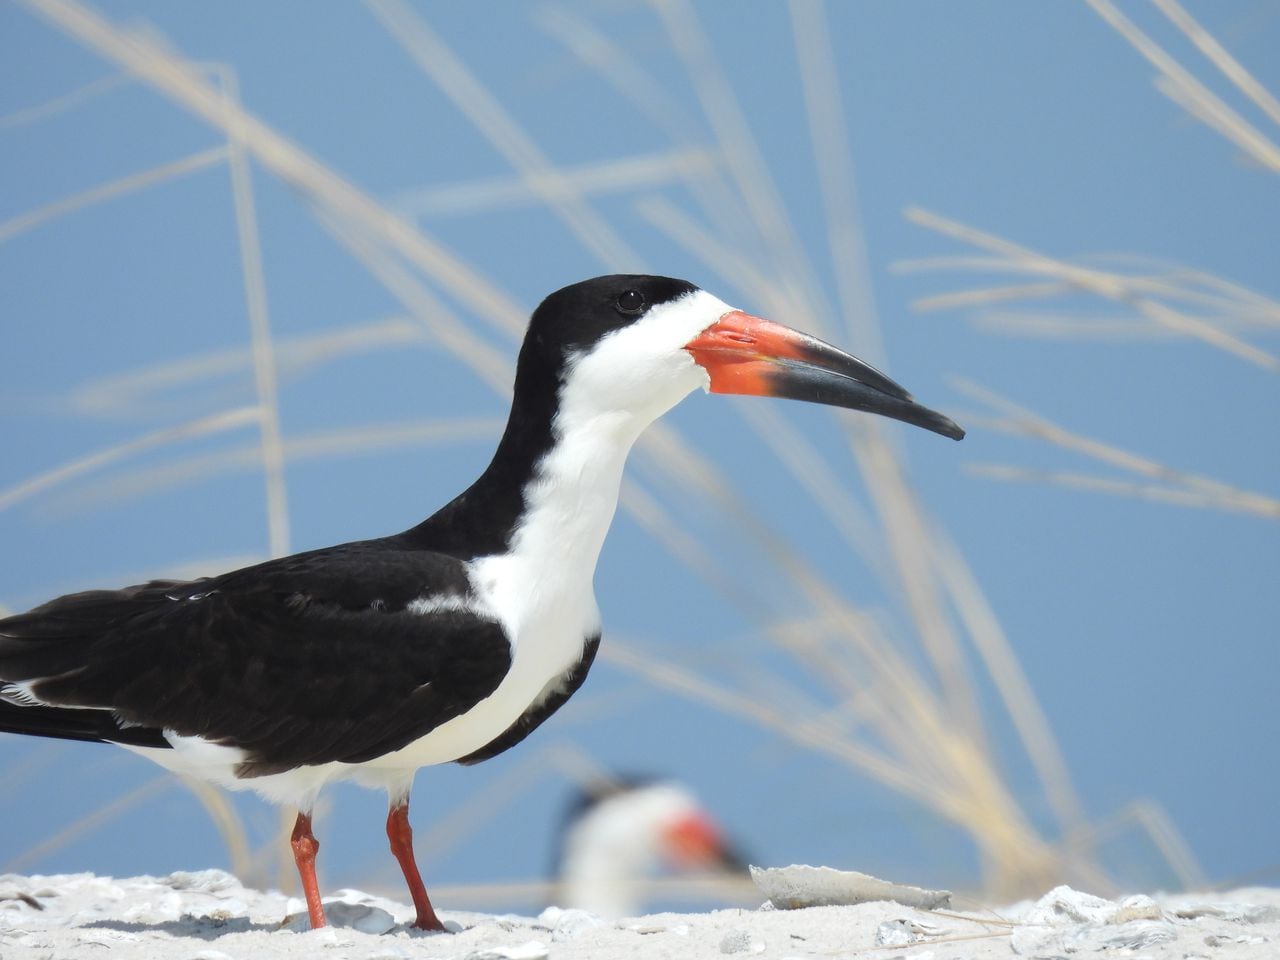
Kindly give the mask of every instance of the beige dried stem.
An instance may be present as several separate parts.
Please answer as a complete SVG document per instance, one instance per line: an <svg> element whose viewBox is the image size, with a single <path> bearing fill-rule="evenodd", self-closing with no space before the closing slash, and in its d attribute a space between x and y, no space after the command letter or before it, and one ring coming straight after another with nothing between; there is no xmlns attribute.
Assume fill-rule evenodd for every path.
<svg viewBox="0 0 1280 960"><path fill-rule="evenodd" d="M931 782L903 764L912 761L910 755L893 757L841 737L817 717L793 716L758 698L744 696L672 664L658 662L635 651L630 643L614 639L600 654L608 662L638 674L669 691L747 721L791 741L853 767L865 775L916 800L927 809L968 829L987 854L996 857L999 868L1018 871L1024 882L1060 859L1021 819L1016 808L1000 790L981 789L990 782L971 782L968 789L957 789L955 784ZM995 826L987 821L991 814L990 804L1010 818ZM921 751L946 744L917 744Z"/></svg>
<svg viewBox="0 0 1280 960"><path fill-rule="evenodd" d="M147 451L166 445L256 424L260 417L260 408L253 406L226 411L175 426L155 431L134 439L78 458L29 478L5 489L0 489L0 510L5 510L61 484Z"/></svg>
<svg viewBox="0 0 1280 960"><path fill-rule="evenodd" d="M966 470L973 475L1006 482L1018 482L1057 486L1065 488L1121 496L1184 507L1242 513L1269 519L1280 519L1280 501L1259 498L1258 495L1234 496L1223 494L1209 494L1151 484L1144 484L1085 474L1037 469L1005 464L980 462L966 465Z"/></svg>
<svg viewBox="0 0 1280 960"><path fill-rule="evenodd" d="M1201 51L1206 57L1275 123L1280 125L1280 102L1258 81L1210 34L1175 0L1152 0L1155 4Z"/></svg>
<svg viewBox="0 0 1280 960"><path fill-rule="evenodd" d="M269 552L270 557L281 557L289 553L289 524L274 345L271 336L259 232L244 138L244 114L239 108L238 86L234 71L220 64L215 70L222 86L227 124L230 175L247 313L250 328L255 387L260 415L259 421L261 454L265 489Z"/></svg>
<svg viewBox="0 0 1280 960"><path fill-rule="evenodd" d="M1245 491L1211 478L1179 470L1107 443L1077 434L987 389L960 379L956 389L994 408L1003 417L984 421L990 428L1035 438L1157 482L1162 486L1126 484L1101 478L1027 471L1020 468L981 467L983 474L1002 479L1034 479L1085 488L1130 494L1182 505L1208 507L1245 512L1273 519L1280 518L1280 501L1268 495Z"/></svg>
<svg viewBox="0 0 1280 960"><path fill-rule="evenodd" d="M585 201L577 186L566 177L557 174L545 154L430 26L401 0L366 0L366 4L391 35L523 178L531 190L566 223L587 249L597 251L604 262L620 272L641 261L638 255Z"/></svg>
<svg viewBox="0 0 1280 960"><path fill-rule="evenodd" d="M493 178L428 186L399 193L394 202L396 208L407 215L430 218L453 215L469 215L543 203L543 196L573 190L585 197L681 184L712 171L714 160L705 150L683 148L656 153L639 154L597 163L558 168L542 176Z"/></svg>
<svg viewBox="0 0 1280 960"><path fill-rule="evenodd" d="M811 303L815 309L804 311L820 317L832 316L830 311L822 309L825 300L811 266L805 258L786 215L785 208L744 115L693 7L685 0L651 0L663 24L668 39L687 72L730 177L759 236L763 238L767 254L760 258L763 264L777 263L777 269L768 270L764 275L775 277L784 302ZM816 301L809 299L817 292L821 298Z"/></svg>
<svg viewBox="0 0 1280 960"><path fill-rule="evenodd" d="M683 3L659 3L671 42L681 54L711 126L751 215L774 256L784 266L780 284L790 305L785 315L820 331L831 313L824 304L824 296L804 256L735 97L690 6ZM934 602L935 594L924 581L922 567L912 563L911 536L901 521L910 516L899 513L897 521L884 525L895 561L913 566L913 576L906 577L904 593L927 650L946 686L956 721L964 724L972 736L980 737L980 725L965 670ZM862 441L853 445L878 508L884 509L902 505L896 495L902 487L887 472L893 457L867 458L860 455L881 436L876 426L852 426L853 420L840 421ZM850 201L853 195L851 187L827 189L828 196ZM841 166L839 158L822 166L825 173ZM841 210L856 225L856 210ZM818 145L819 149L841 139L829 137ZM808 83L810 90L822 86L822 81ZM765 273L761 265L756 265L756 273ZM831 95L824 102L839 102Z"/></svg>
<svg viewBox="0 0 1280 960"><path fill-rule="evenodd" d="M226 794L206 782L187 777L179 777L179 782L195 796L218 831L227 852L232 872L246 885L261 884L266 878L255 878L253 868L254 859L248 839L248 833L242 820Z"/></svg>
<svg viewBox="0 0 1280 960"><path fill-rule="evenodd" d="M669 96L655 77L642 68L628 50L569 8L550 4L535 9L533 21L564 47L583 66L592 71L674 144L704 150L705 136L684 109L683 104ZM736 238L737 244L744 247L754 245L759 239L755 225L741 208L741 202L724 175L724 165L717 153L711 152L715 165L705 176L694 177L687 186L696 203L721 236Z"/></svg>
<svg viewBox="0 0 1280 960"><path fill-rule="evenodd" d="M67 390L65 399L57 399L59 407L86 416L123 416L154 413L156 397L166 391L177 391L208 381L231 377L253 369L252 346L245 346L191 355L124 372L95 377ZM390 317L377 321L351 324L320 332L274 340L277 369L281 379L300 374L315 366L336 359L393 347L427 343L427 336L418 325L403 317Z"/></svg>
<svg viewBox="0 0 1280 960"><path fill-rule="evenodd" d="M390 451L499 437L505 421L495 418L442 418L389 423L377 423L294 436L283 439L282 455L286 465L319 460L337 460ZM61 510L85 510L116 501L155 493L221 474L257 471L261 469L261 442L252 445L175 460L161 465L149 465L143 469L120 471L67 495L51 506Z"/></svg>
<svg viewBox="0 0 1280 960"><path fill-rule="evenodd" d="M713 76L706 80L712 62L707 47L694 43L694 48L698 53L699 62L698 67L690 67L690 72L696 77L703 76L705 85L710 89L705 91L703 98L704 104L715 104L708 110L715 110L721 108L726 97L727 87L718 82L717 78ZM942 751L950 754L950 759L952 763L952 772L960 771L961 780L969 781L971 789L975 783L983 783L984 788L991 786L991 778L987 775L992 772L988 765L985 772L978 772L984 765L979 763L975 765L973 761L973 757L981 754L974 751L954 747L949 751ZM735 138L735 147L746 147L736 151L736 155L749 156L753 147L749 142L749 132L745 132L745 125L739 124L731 115L726 122L719 124L720 131L728 131L728 136ZM766 187L763 192L755 195L756 201L754 207L755 211L764 211L765 220L771 213L771 206L768 195L769 191ZM740 172L739 179L740 186L747 191L752 191L751 181L754 173L750 168L744 173ZM987 806L990 811L1000 809L1000 813L994 814L998 817L1005 812L1005 804L994 804ZM682 7L679 12L686 17L680 24L681 30L690 25L686 10ZM1012 846L1005 847L1005 851L1011 853L1010 860L1018 859L1019 855ZM925 718L925 726L932 728L933 733L937 731L937 722L934 718L932 722ZM772 224L758 224L768 234L770 226L777 227L776 221ZM785 235L785 230L774 230L773 237ZM891 489L895 486L901 490L901 484L886 483L886 488ZM923 710L917 717L929 718L928 710ZM961 758L961 768L956 768L954 764L955 760ZM905 699L911 703L919 703L919 701L909 697ZM818 297L809 296L805 300L818 301ZM731 105L727 107L730 114L735 113ZM992 833L1000 833L1000 828L996 823L996 829ZM675 5L665 5L664 9L675 8ZM886 471L883 466L878 466L882 473ZM745 270L740 270L736 273L749 273ZM892 703L897 703L897 699L891 699ZM867 470L864 474L870 474L871 470ZM716 124L713 117L713 128ZM891 493L887 499L892 499Z"/></svg>
<svg viewBox="0 0 1280 960"><path fill-rule="evenodd" d="M11 240L29 230L63 216L82 210L99 203L154 186L161 183L202 170L227 160L228 152L224 146L191 154L181 159L111 181L0 222L0 243Z"/></svg>
<svg viewBox="0 0 1280 960"><path fill-rule="evenodd" d="M126 84L130 78L123 73L112 73L88 82L64 94L41 103L0 116L0 131L11 129L50 118L94 99Z"/></svg>
<svg viewBox="0 0 1280 960"><path fill-rule="evenodd" d="M1163 92L1180 94L1182 105L1193 104L1196 117L1207 123L1272 172L1280 173L1280 148L1209 89L1108 0L1085 0L1093 9L1161 73L1161 82L1157 84ZM1220 70L1274 120L1275 100L1188 15L1172 0L1157 0L1157 6L1205 52Z"/></svg>
<svg viewBox="0 0 1280 960"><path fill-rule="evenodd" d="M1203 318L1175 310L1153 297L1138 293L1136 284L1127 276L1083 267L1059 260L1001 238L919 208L908 208L905 213L907 220L939 233L1001 255L1025 270L1059 278L1076 289L1127 305L1149 320L1180 333L1194 337L1208 344L1270 371L1280 372L1280 358L1242 340Z"/></svg>
<svg viewBox="0 0 1280 960"><path fill-rule="evenodd" d="M1035 311L1000 310L979 312L970 319L974 329L996 334L1054 340L1125 341L1146 341L1171 339L1179 336L1166 328L1156 327L1140 319L1123 317L1113 318L1086 317L1072 314Z"/></svg>
<svg viewBox="0 0 1280 960"><path fill-rule="evenodd" d="M81 836L96 830L147 800L173 787L179 781L169 774L165 773L144 783L106 804L79 818L48 838L33 845L5 862L0 869L8 873L17 873L42 860Z"/></svg>
<svg viewBox="0 0 1280 960"><path fill-rule="evenodd" d="M1214 324L1272 328L1280 326L1280 304L1262 294L1216 276L1181 265L1129 254L1091 258L1098 261L1137 265L1143 272L1120 273L1104 271L1132 292L1152 295L1172 302L1189 303L1213 311L1204 321ZM890 268L899 273L957 270L999 273L1036 273L1044 271L1044 264L1007 257L940 256L902 260L895 263ZM912 305L919 310L935 310L1010 300L1021 285L956 292L918 299ZM1025 285L1024 299L1035 299L1077 292L1078 288L1067 282L1052 281Z"/></svg>
<svg viewBox="0 0 1280 960"><path fill-rule="evenodd" d="M444 247L378 203L269 126L226 98L202 77L199 68L164 48L146 34L118 29L86 5L72 0L17 0L74 39L111 60L216 129L229 133L233 124L240 141L260 164L324 209L355 222L436 281L481 317L513 332L522 329L525 317L521 307Z"/></svg>
<svg viewBox="0 0 1280 960"><path fill-rule="evenodd" d="M896 537L900 550L899 559L907 585L918 588L924 579L918 566L902 560L923 555L913 549L920 541L923 530L910 528L920 514L915 504L904 498L905 485L895 473L896 461L883 447L880 455L864 462L864 476L877 499L892 544ZM954 637L948 637L938 623L937 608L930 593L920 593L911 598L927 646L931 634L936 640L931 651L947 677L955 678L956 659ZM824 33L819 19L807 16L805 10L801 10L801 23L797 24L805 37L801 43L807 53L799 59L814 64L829 63L829 56L810 55L810 49ZM827 105L822 109L827 110L838 104L838 98L826 89L832 81L829 69L805 82L810 93L810 104ZM841 163L841 156L847 157L847 151L837 151L835 158L821 166L828 175L843 175L848 163ZM825 191L831 200L849 205L852 195L851 183L841 188L829 187ZM811 122L829 131L840 131L840 124L823 113ZM814 143L819 153L831 150L841 139L837 136L823 136ZM989 787L988 774L971 767L962 775ZM855 445L855 453L875 444L877 431L873 428L867 431L873 437L861 436L863 443ZM860 316L874 316L867 306L869 299L864 293L854 311L861 307ZM851 223L856 223L856 210L847 208L837 213ZM952 756L967 754L972 757L975 751L953 750ZM704 101L714 101L715 97L705 97Z"/></svg>
<svg viewBox="0 0 1280 960"><path fill-rule="evenodd" d="M1145 293L1174 302L1189 303L1228 315L1219 319L1224 323L1231 321L1273 328L1280 325L1280 303L1247 287L1181 264L1130 253L1109 253L1091 257L1090 262L1130 267L1130 274L1103 270L1135 293ZM926 271L957 270L1016 274L1043 273L1043 261L1030 261L1004 256L933 256L895 262L890 268L897 273L922 273ZM1065 282L1056 284L1056 293L1076 293L1076 288ZM915 301L916 308L935 307L933 297ZM1042 284L1027 284L1032 289L1027 298L1042 296L1035 288ZM1008 300L994 292L997 288L992 288L991 298ZM966 291L941 296L965 296Z"/></svg>
<svg viewBox="0 0 1280 960"><path fill-rule="evenodd" d="M1094 850L1101 848L1105 842L1134 824L1150 839L1172 870L1183 890L1203 890L1208 887L1206 876L1186 841L1160 804L1151 799L1141 799L1133 802L1117 813L1082 829L1067 839L1069 847Z"/></svg>

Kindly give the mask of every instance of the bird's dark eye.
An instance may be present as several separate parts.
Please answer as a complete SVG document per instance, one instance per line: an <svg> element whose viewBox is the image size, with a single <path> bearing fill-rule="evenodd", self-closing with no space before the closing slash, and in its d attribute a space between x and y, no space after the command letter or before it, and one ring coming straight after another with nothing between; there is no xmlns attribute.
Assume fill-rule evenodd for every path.
<svg viewBox="0 0 1280 960"><path fill-rule="evenodd" d="M615 304L618 311L627 315L635 315L640 313L646 305L645 297L636 290L629 289L620 294Z"/></svg>

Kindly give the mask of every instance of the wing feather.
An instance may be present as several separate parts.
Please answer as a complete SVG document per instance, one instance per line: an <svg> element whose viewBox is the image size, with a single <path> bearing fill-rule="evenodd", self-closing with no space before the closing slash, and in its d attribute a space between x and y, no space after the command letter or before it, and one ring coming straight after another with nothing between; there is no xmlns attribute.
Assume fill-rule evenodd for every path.
<svg viewBox="0 0 1280 960"><path fill-rule="evenodd" d="M495 690L511 664L511 647L499 625L468 610L442 608L432 613L413 612L408 604L428 593L462 596L470 588L462 561L438 554L406 549L390 541L368 541L290 557L201 581L155 581L118 591L95 591L63 597L0 622L0 681L19 682L42 704L44 731L57 730L48 710L108 710L135 739L170 730L246 750L245 777L275 772L298 765L367 760L400 748L468 709ZM87 729L82 717L66 727L72 735ZM14 726L15 707L6 719L7 730Z"/></svg>

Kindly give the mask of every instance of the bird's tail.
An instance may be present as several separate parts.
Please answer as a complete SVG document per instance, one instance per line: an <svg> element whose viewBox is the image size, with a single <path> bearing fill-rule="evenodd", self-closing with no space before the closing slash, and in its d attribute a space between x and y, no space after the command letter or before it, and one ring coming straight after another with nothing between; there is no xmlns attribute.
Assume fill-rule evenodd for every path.
<svg viewBox="0 0 1280 960"><path fill-rule="evenodd" d="M64 706L46 702L38 695L41 681L72 676L83 667L91 655L96 638L111 628L118 618L120 608L130 603L138 592L154 587L165 588L173 585L168 581L122 591L92 591L58 598L28 612L0 619L0 732L91 742L110 742L141 746L169 747L160 730L122 723L106 702L99 707L92 699Z"/></svg>

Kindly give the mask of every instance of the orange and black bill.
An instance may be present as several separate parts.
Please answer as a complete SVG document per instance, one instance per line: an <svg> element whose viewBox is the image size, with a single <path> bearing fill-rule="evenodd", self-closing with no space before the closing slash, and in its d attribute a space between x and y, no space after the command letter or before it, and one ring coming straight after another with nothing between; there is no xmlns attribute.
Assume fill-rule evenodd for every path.
<svg viewBox="0 0 1280 960"><path fill-rule="evenodd" d="M711 393L758 395L787 398L866 411L899 420L959 441L966 432L947 417L915 402L907 391L873 367L823 341L773 322L738 311L728 312L684 347L709 374Z"/></svg>

